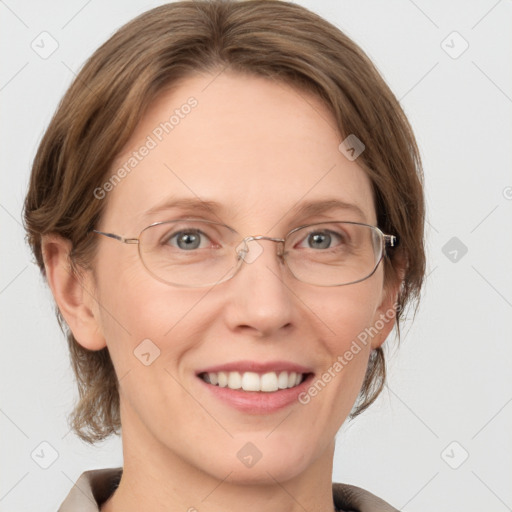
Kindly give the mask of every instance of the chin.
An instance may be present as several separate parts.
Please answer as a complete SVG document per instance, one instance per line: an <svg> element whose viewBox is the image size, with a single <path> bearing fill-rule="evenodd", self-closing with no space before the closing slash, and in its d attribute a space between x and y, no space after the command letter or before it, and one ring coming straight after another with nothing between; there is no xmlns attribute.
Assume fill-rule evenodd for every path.
<svg viewBox="0 0 512 512"><path fill-rule="evenodd" d="M237 464L235 470L231 464L226 466L226 473L222 473L218 476L222 479L231 471L228 481L233 484L244 485L275 485L276 481L281 482L285 482L293 479L302 473L308 466L307 461L300 461L302 462L299 466L296 459L300 459L300 457L290 457L290 454L285 455L279 454L278 456L270 457L265 461L261 459L252 467L245 467L241 464Z"/></svg>
<svg viewBox="0 0 512 512"><path fill-rule="evenodd" d="M267 440L268 432L258 434L239 436L229 444L234 448L217 446L218 455L211 449L208 459L208 469L204 468L205 460L202 460L203 467L211 476L222 481L229 474L228 481L233 484L248 485L275 485L276 481L283 482L293 479L306 470L316 459L312 439L304 439L304 442L298 442L295 436L282 433L282 435L272 434ZM321 451L320 446L317 451Z"/></svg>

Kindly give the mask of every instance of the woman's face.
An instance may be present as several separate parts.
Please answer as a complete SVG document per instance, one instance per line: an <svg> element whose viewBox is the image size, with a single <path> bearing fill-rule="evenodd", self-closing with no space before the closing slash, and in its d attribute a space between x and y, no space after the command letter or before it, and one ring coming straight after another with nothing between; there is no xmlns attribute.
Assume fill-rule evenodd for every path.
<svg viewBox="0 0 512 512"><path fill-rule="evenodd" d="M390 310L393 302L384 291L382 263L369 279L346 286L320 287L294 280L277 256L277 243L260 239L261 252L252 263L244 263L237 276L223 283L202 288L173 287L154 278L141 263L136 245L123 244L101 236L95 266L97 304L93 311L97 327L110 352L120 384L122 423L126 454L163 461L173 458L223 480L231 471L231 481L266 481L271 477L284 482L332 455L334 436L352 408L361 386L371 350L382 343L391 327ZM338 220L377 224L370 181L355 160L350 162L338 148L341 142L333 116L317 98L271 80L224 72L219 75L197 75L161 95L150 108L112 169L112 175L126 164L122 178L106 195L108 206L97 229L135 238L149 224L185 216L223 222L244 236L255 235L283 238L291 229L309 223ZM294 390L271 392L231 391L204 381L198 374L206 370L266 373L292 371L295 367L309 379ZM215 201L221 208L214 213L197 208L186 209L170 207L147 213L161 204L182 199ZM297 207L306 202L324 202L333 198L349 205L314 214L296 214Z"/></svg>

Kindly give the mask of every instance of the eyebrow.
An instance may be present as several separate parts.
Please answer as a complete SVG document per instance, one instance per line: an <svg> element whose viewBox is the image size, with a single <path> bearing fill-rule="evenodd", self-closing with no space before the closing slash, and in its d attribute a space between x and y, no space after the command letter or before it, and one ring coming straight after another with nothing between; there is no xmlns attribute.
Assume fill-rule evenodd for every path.
<svg viewBox="0 0 512 512"><path fill-rule="evenodd" d="M143 213L143 217L146 218L161 212L173 209L178 209L192 213L213 214L217 216L226 213L226 206L215 201L192 198L175 198L167 201L150 209ZM291 208L287 215L292 214L297 217L302 217L318 215L333 210L342 210L353 213L365 221L366 216L361 208L355 204L346 202L336 198L326 198L326 199L306 201L298 204Z"/></svg>

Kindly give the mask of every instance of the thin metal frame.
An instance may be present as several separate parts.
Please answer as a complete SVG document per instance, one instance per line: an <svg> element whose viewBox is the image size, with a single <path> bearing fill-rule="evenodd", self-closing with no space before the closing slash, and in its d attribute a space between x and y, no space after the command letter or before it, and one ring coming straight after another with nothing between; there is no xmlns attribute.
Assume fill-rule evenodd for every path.
<svg viewBox="0 0 512 512"><path fill-rule="evenodd" d="M366 226L374 230L379 234L381 241L381 255L374 268L370 274L358 280L346 283L333 285L321 285L313 284L315 286L327 287L336 286L344 286L357 283L366 280L374 274L383 258L387 255L386 251L387 247L396 247L398 240L395 235L386 234L378 227L363 223L350 221L323 221L315 223L302 225L291 230L285 235L285 238L275 238L262 235L248 236L239 242L238 245L244 243L244 247L247 247L247 243L253 240L266 240L281 243L283 248L287 239L296 231L312 226L326 224L339 223ZM142 229L138 238L126 238L120 235L113 233L105 232L93 229L92 232L99 234L126 244L137 244L139 256L143 265L150 274L159 281L172 286L192 288L198 288L216 285L227 281L234 277L239 271L244 260L241 254L243 250L237 251L238 259L237 267L234 272L230 277L213 284L209 284L198 286L183 285L167 281L156 275L146 264L140 252L141 245L140 240L142 233L153 226L183 221L191 221L208 223L222 226L227 228L236 234L241 235L236 230L224 224L203 219L189 218L179 219L155 222ZM290 270L282 251L278 255L283 261L294 278L306 284L312 284L301 280Z"/></svg>

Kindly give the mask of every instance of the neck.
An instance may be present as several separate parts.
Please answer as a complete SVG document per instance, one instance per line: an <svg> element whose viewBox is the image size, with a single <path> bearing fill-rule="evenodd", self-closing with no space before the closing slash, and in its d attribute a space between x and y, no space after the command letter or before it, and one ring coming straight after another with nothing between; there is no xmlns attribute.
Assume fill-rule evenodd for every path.
<svg viewBox="0 0 512 512"><path fill-rule="evenodd" d="M133 512L143 510L151 510L155 512L219 512L234 512L241 509L245 512L302 512L306 510L315 510L319 512L333 512L332 481L332 462L334 454L334 438L325 451L303 471L286 479L275 478L272 474L272 468L266 468L254 478L255 473L241 477L235 470L221 475L208 472L180 456L158 441L132 411L127 411L121 402L121 414L123 429L123 474L118 488L101 508L101 512Z"/></svg>

